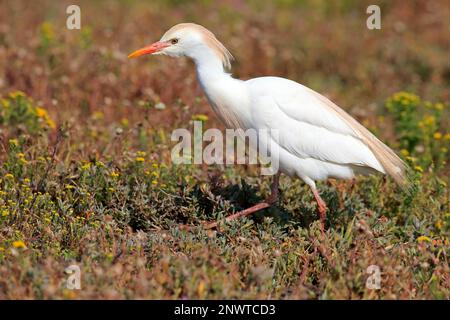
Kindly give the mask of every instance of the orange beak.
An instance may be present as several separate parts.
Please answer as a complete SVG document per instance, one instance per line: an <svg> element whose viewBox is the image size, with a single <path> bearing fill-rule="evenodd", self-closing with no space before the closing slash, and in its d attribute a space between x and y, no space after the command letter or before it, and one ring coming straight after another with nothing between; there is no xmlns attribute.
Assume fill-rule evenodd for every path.
<svg viewBox="0 0 450 320"><path fill-rule="evenodd" d="M170 46L170 44L166 42L161 42L159 41L143 48L139 49L128 55L128 58L133 58L144 55L148 54L152 54L157 52L169 46Z"/></svg>

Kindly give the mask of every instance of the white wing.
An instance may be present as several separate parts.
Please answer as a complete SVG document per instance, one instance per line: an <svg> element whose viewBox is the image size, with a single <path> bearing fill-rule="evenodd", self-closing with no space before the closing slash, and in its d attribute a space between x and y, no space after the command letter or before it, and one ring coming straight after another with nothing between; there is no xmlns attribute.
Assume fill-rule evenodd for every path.
<svg viewBox="0 0 450 320"><path fill-rule="evenodd" d="M325 103L326 99L310 89L290 80L274 77L263 77L247 81L251 94L252 118L254 127L258 129L276 129L278 134L271 137L281 148L302 159L311 158L335 164L368 167L384 173L386 170L369 146L361 133L361 128L354 125Z"/></svg>

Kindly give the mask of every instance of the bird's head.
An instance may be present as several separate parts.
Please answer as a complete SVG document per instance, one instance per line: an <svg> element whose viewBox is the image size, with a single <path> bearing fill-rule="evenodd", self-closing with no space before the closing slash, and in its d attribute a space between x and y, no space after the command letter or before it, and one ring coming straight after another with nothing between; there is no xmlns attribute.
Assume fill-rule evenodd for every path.
<svg viewBox="0 0 450 320"><path fill-rule="evenodd" d="M229 68L233 58L231 54L215 36L212 32L200 25L192 23L182 23L174 26L165 33L160 40L154 43L137 50L130 54L127 58L132 58L148 54L156 55L159 54L175 57L187 56L195 60L205 59L209 56L218 58L225 67Z"/></svg>

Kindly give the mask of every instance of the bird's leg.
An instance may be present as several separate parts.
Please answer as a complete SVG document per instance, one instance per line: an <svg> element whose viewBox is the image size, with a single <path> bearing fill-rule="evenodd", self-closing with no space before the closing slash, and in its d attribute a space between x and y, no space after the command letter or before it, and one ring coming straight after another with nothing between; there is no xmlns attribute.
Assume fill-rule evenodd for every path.
<svg viewBox="0 0 450 320"><path fill-rule="evenodd" d="M325 203L321 197L320 196L316 188L312 188L312 189L314 196L315 199L317 203L320 221L321 221L321 229L323 235L324 233L325 227L326 213L327 207Z"/></svg>
<svg viewBox="0 0 450 320"><path fill-rule="evenodd" d="M238 212L226 217L224 220L226 222L242 217L247 216L261 210L269 207L276 203L278 199L279 191L278 189L279 185L279 180L280 172L274 175L273 181L271 187L271 193L269 197L264 201L244 210ZM207 229L215 228L218 224L218 222L213 222L208 224L204 225L204 228Z"/></svg>

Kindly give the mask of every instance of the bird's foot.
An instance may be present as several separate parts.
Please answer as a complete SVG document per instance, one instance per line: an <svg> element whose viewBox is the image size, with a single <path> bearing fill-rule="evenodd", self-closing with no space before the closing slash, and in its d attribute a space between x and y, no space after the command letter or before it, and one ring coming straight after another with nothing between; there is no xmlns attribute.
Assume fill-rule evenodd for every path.
<svg viewBox="0 0 450 320"><path fill-rule="evenodd" d="M278 191L280 173L278 173L274 176L271 188L271 193L269 197L264 201L244 210L238 212L230 215L224 218L223 220L206 223L202 225L204 229L210 229L218 227L218 225L224 222L228 222L236 219L242 217L247 216L256 212L264 209L270 207L278 201L279 189ZM191 230L192 228L191 226L183 225L179 229L187 230Z"/></svg>

